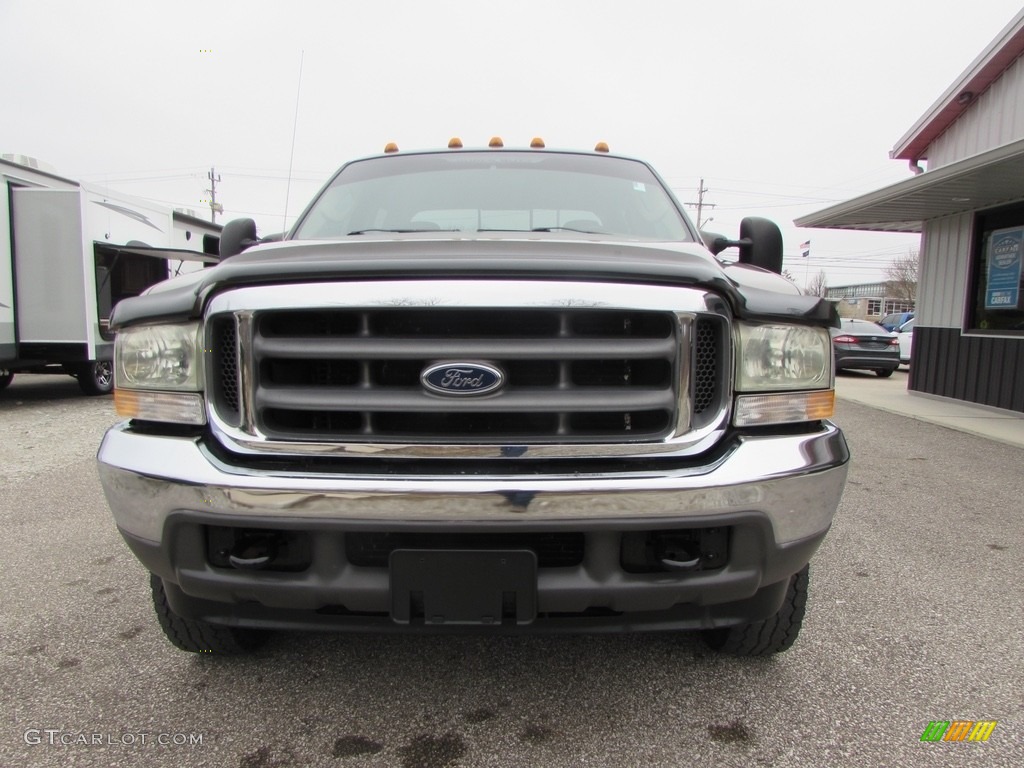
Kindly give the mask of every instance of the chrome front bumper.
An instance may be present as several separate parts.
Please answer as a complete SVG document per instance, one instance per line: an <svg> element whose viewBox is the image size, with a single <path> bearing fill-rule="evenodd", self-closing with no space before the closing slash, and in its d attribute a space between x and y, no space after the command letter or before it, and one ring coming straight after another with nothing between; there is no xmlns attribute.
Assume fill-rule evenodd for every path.
<svg viewBox="0 0 1024 768"><path fill-rule="evenodd" d="M469 526L570 523L585 529L587 520L674 520L758 514L769 519L777 546L802 540L827 531L838 505L847 474L849 453L841 431L826 421L817 432L795 435L744 436L713 462L702 466L599 473L560 473L520 475L394 475L274 472L230 466L213 455L198 438L162 436L133 431L126 422L109 429L98 452L100 480L119 528L136 539L161 545L169 517L194 514L222 525L314 521Z"/></svg>

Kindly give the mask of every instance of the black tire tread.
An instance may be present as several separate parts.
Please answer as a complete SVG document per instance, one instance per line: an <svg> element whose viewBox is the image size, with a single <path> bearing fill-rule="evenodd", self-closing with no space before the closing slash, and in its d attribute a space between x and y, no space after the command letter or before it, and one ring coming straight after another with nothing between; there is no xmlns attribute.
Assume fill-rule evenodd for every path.
<svg viewBox="0 0 1024 768"><path fill-rule="evenodd" d="M239 655L248 653L261 645L266 635L261 631L217 626L207 622L183 618L175 613L168 603L163 581L158 575L150 574L153 602L158 621L167 639L176 647L187 652L223 655Z"/></svg>
<svg viewBox="0 0 1024 768"><path fill-rule="evenodd" d="M705 633L705 639L713 649L736 656L768 656L789 649L797 639L806 610L809 581L809 565L791 577L784 602L778 613L767 619L733 627L714 630Z"/></svg>

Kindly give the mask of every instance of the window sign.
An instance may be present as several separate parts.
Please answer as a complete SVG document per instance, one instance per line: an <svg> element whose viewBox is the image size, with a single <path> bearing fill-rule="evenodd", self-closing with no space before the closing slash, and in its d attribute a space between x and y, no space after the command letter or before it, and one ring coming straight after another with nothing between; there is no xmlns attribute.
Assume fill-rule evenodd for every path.
<svg viewBox="0 0 1024 768"><path fill-rule="evenodd" d="M1024 246L1024 228L1018 227L993 231L989 240L988 263L985 297L985 310L1008 309L1014 310L1018 308L1022 267L1022 246Z"/></svg>

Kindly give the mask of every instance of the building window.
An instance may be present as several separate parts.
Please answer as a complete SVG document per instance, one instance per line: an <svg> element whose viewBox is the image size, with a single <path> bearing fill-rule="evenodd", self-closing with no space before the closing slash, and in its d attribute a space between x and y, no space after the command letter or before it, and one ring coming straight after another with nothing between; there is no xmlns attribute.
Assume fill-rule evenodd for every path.
<svg viewBox="0 0 1024 768"><path fill-rule="evenodd" d="M885 314L896 313L911 312L915 310L914 302L895 299L887 299L885 302Z"/></svg>
<svg viewBox="0 0 1024 768"><path fill-rule="evenodd" d="M867 299L867 316L881 316L882 310L883 299L875 299Z"/></svg>
<svg viewBox="0 0 1024 768"><path fill-rule="evenodd" d="M1024 228L1024 203L980 213L975 218L974 239L971 257L971 290L968 309L967 329L978 332L1024 334Z"/></svg>

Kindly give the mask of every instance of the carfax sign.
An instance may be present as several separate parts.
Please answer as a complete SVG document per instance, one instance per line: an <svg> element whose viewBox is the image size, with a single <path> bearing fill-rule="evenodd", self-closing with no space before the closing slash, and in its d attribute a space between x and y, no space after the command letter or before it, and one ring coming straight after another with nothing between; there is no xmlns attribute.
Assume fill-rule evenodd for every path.
<svg viewBox="0 0 1024 768"><path fill-rule="evenodd" d="M993 230L989 243L987 258L988 267L985 300L985 309L1014 309L1018 308L1022 267L1022 245L1024 245L1024 228Z"/></svg>

